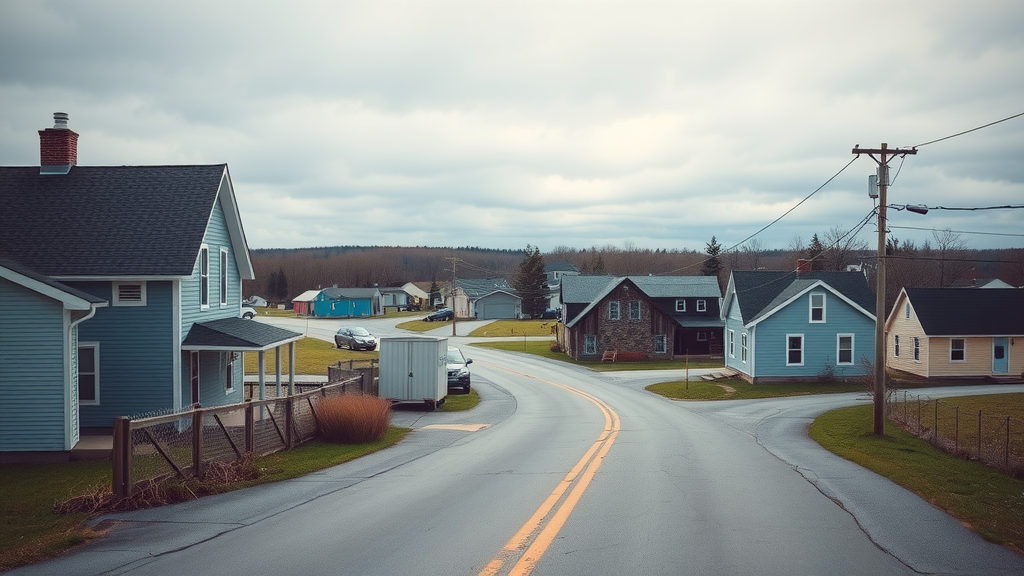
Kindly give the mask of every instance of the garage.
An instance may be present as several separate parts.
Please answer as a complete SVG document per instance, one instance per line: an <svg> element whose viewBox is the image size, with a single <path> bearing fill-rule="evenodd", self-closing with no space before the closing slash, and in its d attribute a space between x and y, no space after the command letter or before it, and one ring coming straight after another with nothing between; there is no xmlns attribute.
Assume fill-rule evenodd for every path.
<svg viewBox="0 0 1024 576"><path fill-rule="evenodd" d="M521 301L519 297L502 291L498 291L481 298L475 302L475 318L488 320L495 319L515 319L519 317L521 308Z"/></svg>

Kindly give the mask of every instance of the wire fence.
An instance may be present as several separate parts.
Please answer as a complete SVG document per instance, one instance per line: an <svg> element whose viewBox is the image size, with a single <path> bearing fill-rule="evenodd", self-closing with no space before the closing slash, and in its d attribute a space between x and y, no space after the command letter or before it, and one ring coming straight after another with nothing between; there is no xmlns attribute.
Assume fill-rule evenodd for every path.
<svg viewBox="0 0 1024 576"><path fill-rule="evenodd" d="M949 453L978 461L1017 477L1024 477L1024 420L1007 415L970 409L961 409L960 405L921 396L913 396L905 391L889 395L886 406L886 415L888 419L910 433Z"/></svg>
<svg viewBox="0 0 1024 576"><path fill-rule="evenodd" d="M322 399L352 393L363 393L365 376L354 374L345 379L292 395L208 408L196 408L172 414L143 418L120 418L115 420L113 451L113 493L119 497L130 496L139 484L175 475L184 478L202 475L206 466L213 462L229 463L251 455L261 456L288 449L313 439L318 431L317 406Z"/></svg>

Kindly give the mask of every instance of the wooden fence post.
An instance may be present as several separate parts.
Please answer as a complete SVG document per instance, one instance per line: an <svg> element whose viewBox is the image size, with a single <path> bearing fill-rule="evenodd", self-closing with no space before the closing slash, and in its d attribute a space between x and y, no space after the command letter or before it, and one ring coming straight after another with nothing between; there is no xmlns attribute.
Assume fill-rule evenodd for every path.
<svg viewBox="0 0 1024 576"><path fill-rule="evenodd" d="M294 420L294 397L290 394L285 401L285 409L286 413L285 418L285 425L286 429L285 436L285 441L286 449L292 449L294 442L293 434Z"/></svg>
<svg viewBox="0 0 1024 576"><path fill-rule="evenodd" d="M202 426L203 414L202 409L197 409L192 412L192 453L193 477L200 477L204 474L203 465L204 452L203 439L203 424Z"/></svg>
<svg viewBox="0 0 1024 576"><path fill-rule="evenodd" d="M978 410L978 430L977 449L977 453L978 461L980 462L982 458L982 410Z"/></svg>
<svg viewBox="0 0 1024 576"><path fill-rule="evenodd" d="M132 489L131 466L131 421L127 418L117 418L114 422L114 432L112 456L112 491L117 498L130 497Z"/></svg>
<svg viewBox="0 0 1024 576"><path fill-rule="evenodd" d="M245 413L245 449L247 453L253 453L255 446L255 437L254 430L255 424L253 403L246 404Z"/></svg>

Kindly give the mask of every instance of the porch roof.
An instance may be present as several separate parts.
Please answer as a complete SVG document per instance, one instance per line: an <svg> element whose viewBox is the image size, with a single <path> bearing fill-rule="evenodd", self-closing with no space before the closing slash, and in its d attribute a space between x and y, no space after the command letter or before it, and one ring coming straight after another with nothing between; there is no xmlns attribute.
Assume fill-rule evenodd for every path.
<svg viewBox="0 0 1024 576"><path fill-rule="evenodd" d="M182 344L182 350L253 351L265 351L301 339L303 334L255 321L239 318L226 318L193 324Z"/></svg>

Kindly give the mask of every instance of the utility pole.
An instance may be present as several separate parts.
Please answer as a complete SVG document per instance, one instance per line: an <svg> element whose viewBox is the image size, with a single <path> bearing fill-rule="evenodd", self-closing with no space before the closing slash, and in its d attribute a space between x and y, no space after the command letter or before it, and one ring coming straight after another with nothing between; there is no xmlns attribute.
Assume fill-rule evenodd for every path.
<svg viewBox="0 0 1024 576"><path fill-rule="evenodd" d="M456 269L457 257L453 256L450 259L452 263L452 289L451 293L452 301L452 336L456 337L456 298L458 290L457 288L456 273Z"/></svg>
<svg viewBox="0 0 1024 576"><path fill-rule="evenodd" d="M889 183L888 170L888 161L895 155L916 155L916 148L906 149L889 149L886 143L882 143L880 149L861 149L858 144L852 149L853 154L867 154L879 164L878 180L879 191L876 284L876 306L874 380L873 433L879 436L884 435L885 380L886 346L884 331L884 323L887 315L885 303L886 267L886 232L887 188ZM879 154L879 158L875 158L875 154Z"/></svg>

